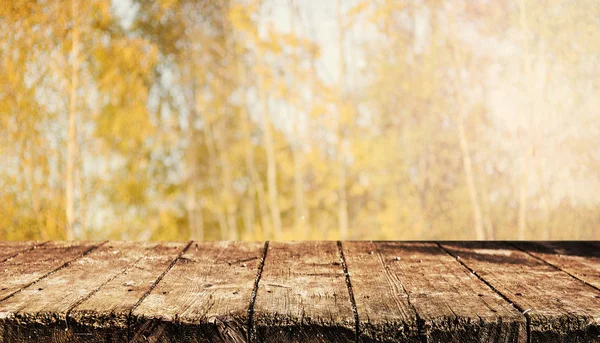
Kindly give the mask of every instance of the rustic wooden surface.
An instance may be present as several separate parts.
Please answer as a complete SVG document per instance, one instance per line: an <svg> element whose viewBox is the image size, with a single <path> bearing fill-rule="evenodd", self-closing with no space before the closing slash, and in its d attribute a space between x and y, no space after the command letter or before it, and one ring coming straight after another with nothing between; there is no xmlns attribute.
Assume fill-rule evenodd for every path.
<svg viewBox="0 0 600 343"><path fill-rule="evenodd" d="M516 247L549 264L568 273L574 277L586 282L596 288L600 290L600 245L594 245L589 243L571 242L540 242L536 243L526 242L513 242Z"/></svg>
<svg viewBox="0 0 600 343"><path fill-rule="evenodd" d="M348 267L356 272L351 277L359 315L365 328L362 332L374 339L395 342L403 338L395 336L379 337L380 334L398 334L404 326L409 330L415 328L430 341L441 342L510 342L526 340L526 320L518 311L458 263L449 255L435 244L425 243L382 242L378 244L356 242L346 244ZM407 305L412 311L410 320L402 320L402 327L389 327L398 320L391 319L395 315L402 314L405 318ZM395 308L387 308L394 303L400 305Z"/></svg>
<svg viewBox="0 0 600 343"><path fill-rule="evenodd" d="M156 285L170 266L190 243L166 243L162 244L150 243L137 244L141 256L106 283L85 300L71 310L69 318L69 327L73 333L71 342L105 341L110 340L116 342L125 342L129 340L129 320L131 312L146 296Z"/></svg>
<svg viewBox="0 0 600 343"><path fill-rule="evenodd" d="M130 332L130 339L134 342L245 342L247 337L248 319L248 311L256 276L263 257L264 243L217 242L215 243L193 243L176 262L166 275L132 313Z"/></svg>
<svg viewBox="0 0 600 343"><path fill-rule="evenodd" d="M288 243L194 242L171 243L82 242L0 242L0 342L587 342L600 342L600 245L596 242L297 242Z"/></svg>
<svg viewBox="0 0 600 343"><path fill-rule="evenodd" d="M268 248L266 261L263 267L253 311L253 321L254 329L253 341L276 342L347 342L355 339L355 320L338 246L335 242L297 242L295 243L271 243Z"/></svg>
<svg viewBox="0 0 600 343"><path fill-rule="evenodd" d="M18 255L19 254L32 249L36 247L44 244L46 242L37 242L28 241L24 242L0 242L0 262L3 262L9 259Z"/></svg>
<svg viewBox="0 0 600 343"><path fill-rule="evenodd" d="M561 270L507 243L486 243L468 242L441 244L444 248L498 293L502 295L526 316L532 342L600 342L600 296L599 291Z"/></svg>
<svg viewBox="0 0 600 343"><path fill-rule="evenodd" d="M395 273L389 270L388 264L393 264L397 262L395 256L389 262L381 253L376 244L369 242L350 242L342 244L344 255L349 273L359 320L359 329L361 341L396 341L417 342L421 341L419 329L419 318L409 296Z"/></svg>

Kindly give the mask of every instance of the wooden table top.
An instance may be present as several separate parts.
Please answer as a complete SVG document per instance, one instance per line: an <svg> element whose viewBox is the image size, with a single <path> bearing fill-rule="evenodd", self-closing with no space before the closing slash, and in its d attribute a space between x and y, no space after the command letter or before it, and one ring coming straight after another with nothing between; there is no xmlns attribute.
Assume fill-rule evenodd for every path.
<svg viewBox="0 0 600 343"><path fill-rule="evenodd" d="M600 342L600 242L292 242L172 242L168 243L104 242L0 242L0 342Z"/></svg>

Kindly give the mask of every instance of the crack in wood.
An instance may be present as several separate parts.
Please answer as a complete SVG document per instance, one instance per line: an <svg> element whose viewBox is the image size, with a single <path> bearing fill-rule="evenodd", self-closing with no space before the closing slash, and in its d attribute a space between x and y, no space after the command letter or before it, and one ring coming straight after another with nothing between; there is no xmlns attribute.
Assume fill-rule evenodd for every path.
<svg viewBox="0 0 600 343"><path fill-rule="evenodd" d="M3 263L20 255L28 252L44 245L48 243L50 241L45 241L37 244L33 244L33 245L23 250L17 251L16 253L9 256L0 261L0 263Z"/></svg>
<svg viewBox="0 0 600 343"><path fill-rule="evenodd" d="M507 244L520 251L532 257L557 270L565 273L577 280L598 291L600 291L600 288L599 288L580 278L566 270L556 265L537 256L522 248L515 244L510 242L506 242Z"/></svg>
<svg viewBox="0 0 600 343"><path fill-rule="evenodd" d="M79 259L87 255L93 251L99 248L109 241L103 241L96 245L91 246L76 257L64 263L58 267L43 275L34 281L23 286L16 291L1 299L0 298L0 302L7 300L14 296L20 292L24 289L29 287L43 280L57 272L67 267Z"/></svg>
<svg viewBox="0 0 600 343"><path fill-rule="evenodd" d="M527 343L531 343L531 320L528 314L519 306L512 301L505 295L498 290L486 280L475 271L466 264L457 256L441 245L442 243L436 242L437 246L446 253L451 256L460 264L469 271L487 286L494 292L516 309L526 318Z"/></svg>
<svg viewBox="0 0 600 343"><path fill-rule="evenodd" d="M70 306L66 313L65 318L65 323L68 331L69 325L69 321L71 314L74 309L85 301L89 299L97 293L103 287L119 276L127 272L136 266L144 257L140 257L140 258L136 260L133 264L125 268L118 273L116 273L88 294L80 299Z"/></svg>
<svg viewBox="0 0 600 343"><path fill-rule="evenodd" d="M186 246L182 249L169 265L153 283L148 291L146 291L138 301L133 305L128 314L127 321L127 341L131 343L131 320L133 312L151 292L155 289L158 284L164 277L173 267L181 257L189 248L192 245L193 241L189 241Z"/></svg>
<svg viewBox="0 0 600 343"><path fill-rule="evenodd" d="M360 331L359 333L360 328L360 324L358 312L356 304L352 287L351 280L342 246L342 242L338 240L337 244L341 262L343 270L345 275L346 283L348 291L352 309L354 315L355 327L355 339L356 343L359 343Z"/></svg>
<svg viewBox="0 0 600 343"><path fill-rule="evenodd" d="M252 257L250 258L242 259L231 262L228 262L229 265L243 263L252 261L258 259L258 257Z"/></svg>
<svg viewBox="0 0 600 343"><path fill-rule="evenodd" d="M269 242L268 240L264 245L263 254L258 268L257 273L255 280L247 313L247 343L251 343L254 336L253 319L254 311L254 307L256 300L259 285L265 263L268 254Z"/></svg>
<svg viewBox="0 0 600 343"><path fill-rule="evenodd" d="M64 255L64 244L48 249L33 250L48 242L15 245L2 256L28 253L7 264L6 281L17 277L23 265L38 266L42 259L48 263L4 293L3 329L0 323L0 340L57 337L68 340L98 342L109 338L136 342L136 325L159 325L146 328L154 333L150 340L236 342L280 341L393 342L399 341L422 342L484 342L596 341L599 326L595 320L600 298L597 271L600 254L589 245L567 242L563 244L506 242L502 244L469 242L392 243L346 242L338 241L314 243L246 243L218 244L209 243L189 254L194 242L180 243L167 252L156 248L139 256L135 243L129 243L134 254L126 265L106 262L107 268L97 267L92 272L79 265L83 257L101 247L107 248L106 242L68 245L70 254ZM62 306L44 310L45 303L51 304L38 290L51 290L60 298L62 290L71 294ZM65 285L79 287L80 276L70 278L64 270L54 277L50 276L66 268L95 282L82 288L64 289ZM103 308L101 300L121 301L113 294L124 294L128 300L115 307ZM25 311L22 317L9 316L20 311L18 306L32 302L38 305ZM122 275L141 268L149 272L134 275ZM558 295L545 297L545 289L554 290ZM393 272L397 279L385 279L386 272ZM154 260L155 256L161 261L146 265L143 260ZM176 307L189 300L193 307ZM280 308L291 309L288 318ZM104 281L94 278L100 270ZM189 289L189 296L176 297ZM287 306L288 297L296 302ZM272 306L282 299L283 306ZM63 320L70 332L65 334ZM252 266L238 265L251 261ZM163 297L171 302L163 304Z"/></svg>

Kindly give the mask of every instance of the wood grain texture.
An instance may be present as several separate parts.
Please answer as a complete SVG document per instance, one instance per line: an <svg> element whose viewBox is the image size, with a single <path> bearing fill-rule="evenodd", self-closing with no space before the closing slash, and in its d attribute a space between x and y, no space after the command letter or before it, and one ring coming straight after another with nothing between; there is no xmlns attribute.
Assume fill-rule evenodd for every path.
<svg viewBox="0 0 600 343"><path fill-rule="evenodd" d="M46 242L38 242L32 241L18 242L0 241L0 263L4 262L9 259L14 257L21 253L23 253L32 249L45 243Z"/></svg>
<svg viewBox="0 0 600 343"><path fill-rule="evenodd" d="M132 342L246 342L247 336L248 311L255 279L264 253L264 243L216 242L212 243L193 243L160 282L132 313L130 333Z"/></svg>
<svg viewBox="0 0 600 343"><path fill-rule="evenodd" d="M368 341L395 342L399 341L412 342L419 342L423 339L419 334L419 327L416 312L410 303L409 298L401 282L395 274L389 271L384 257L380 255L374 243L368 242L343 242L342 245L347 266L349 272L359 318L359 328L361 341Z"/></svg>
<svg viewBox="0 0 600 343"><path fill-rule="evenodd" d="M128 342L128 332L129 316L134 307L157 283L161 275L167 272L171 265L189 244L185 243L137 243L142 257L130 268L121 273L105 284L95 293L90 297L71 310L68 319L69 328L73 333L70 342Z"/></svg>
<svg viewBox="0 0 600 343"><path fill-rule="evenodd" d="M103 245L88 254L77 259L64 268L55 272L0 303L0 320L4 325L3 340L7 342L29 342L37 341L60 342L70 342L77 339L77 333L69 327L69 315L71 310L99 290L102 286L130 268L145 255L151 253L156 244L136 244L120 242L112 242ZM55 258L61 255L56 254Z"/></svg>
<svg viewBox="0 0 600 343"><path fill-rule="evenodd" d="M51 242L32 250L29 250L6 261L0 265L0 301L9 297L34 282L78 258L91 249L95 248L99 244L90 242L80 242L76 243L62 242Z"/></svg>
<svg viewBox="0 0 600 343"><path fill-rule="evenodd" d="M409 328L408 332L420 331L426 342L526 342L527 338L525 317L449 255L432 243L379 242L375 244L364 242L350 242L343 244L361 321L361 333L371 339L394 342L407 339L398 334L398 329ZM397 321L392 314L397 318L406 317L409 309L415 310L419 320L419 326L417 331L416 320L406 322L400 327L385 327ZM385 337L377 337L377 334L385 334Z"/></svg>
<svg viewBox="0 0 600 343"><path fill-rule="evenodd" d="M588 285L505 243L497 242L458 242L456 243L443 243L442 247L446 249L480 277L524 312L529 321L530 342L600 342L600 293Z"/></svg>
<svg viewBox="0 0 600 343"><path fill-rule="evenodd" d="M0 342L355 342L600 342L600 245L596 242L448 242L439 244L424 242L311 242L271 243L266 251L264 243L220 242L203 243L49 242L0 242L0 256L7 256L0 264Z"/></svg>
<svg viewBox="0 0 600 343"><path fill-rule="evenodd" d="M253 341L267 342L355 342L355 320L337 245L335 242L293 242L291 243L270 243L254 306L254 328Z"/></svg>
<svg viewBox="0 0 600 343"><path fill-rule="evenodd" d="M595 246L592 244L584 242L512 242L510 243L538 258L566 272L600 290L600 246Z"/></svg>

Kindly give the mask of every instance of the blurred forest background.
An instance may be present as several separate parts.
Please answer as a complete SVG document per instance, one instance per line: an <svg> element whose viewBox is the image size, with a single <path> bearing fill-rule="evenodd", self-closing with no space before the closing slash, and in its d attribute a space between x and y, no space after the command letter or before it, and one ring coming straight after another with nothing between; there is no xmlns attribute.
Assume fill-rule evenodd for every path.
<svg viewBox="0 0 600 343"><path fill-rule="evenodd" d="M126 239L131 240L240 239L600 239L600 0L243 0L0 0L0 239Z"/></svg>

